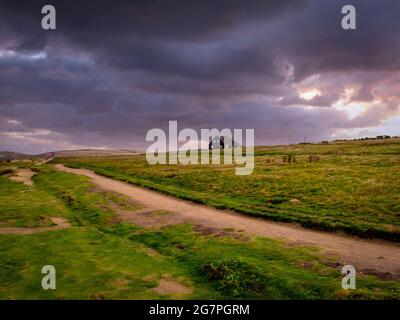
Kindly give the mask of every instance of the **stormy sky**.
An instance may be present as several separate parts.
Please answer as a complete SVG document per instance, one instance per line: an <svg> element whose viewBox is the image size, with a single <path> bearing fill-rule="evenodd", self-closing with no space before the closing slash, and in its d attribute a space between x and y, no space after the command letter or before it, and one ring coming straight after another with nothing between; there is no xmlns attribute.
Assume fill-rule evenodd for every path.
<svg viewBox="0 0 400 320"><path fill-rule="evenodd" d="M256 144L277 144L316 141L377 135L381 134L400 135L400 1L396 0L251 0L208 0L76 1L0 0L0 150L39 153L53 150L91 147L106 148L144 149L148 145L144 138L150 128L167 128L169 120L178 120L178 128L255 128ZM357 11L357 30L343 30L341 26L341 8L346 4L353 4ZM54 4L57 14L57 30L41 29L41 7L46 4Z"/></svg>

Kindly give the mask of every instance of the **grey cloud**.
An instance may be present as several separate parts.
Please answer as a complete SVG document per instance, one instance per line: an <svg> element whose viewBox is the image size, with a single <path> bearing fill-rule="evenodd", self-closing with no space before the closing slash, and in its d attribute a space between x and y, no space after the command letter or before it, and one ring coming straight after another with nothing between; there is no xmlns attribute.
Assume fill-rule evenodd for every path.
<svg viewBox="0 0 400 320"><path fill-rule="evenodd" d="M50 148L73 146L143 146L146 130L155 127L165 128L170 120L178 120L180 127L221 127L256 128L257 143L300 142L303 136L325 138L342 129L376 126L398 113L400 61L399 21L400 5L397 1L354 1L358 14L358 29L348 33L340 28L340 8L346 1L227 1L82 1L78 3L70 1L0 0L0 53L9 52L0 56L0 120L4 119L0 132L33 133L46 128L49 133L20 144L21 149ZM349 86L357 89L347 102L368 102L379 100L381 104L350 120L345 112L330 107L343 98ZM45 32L40 29L40 9L42 4L54 4L57 9L57 31ZM298 89L317 88L322 93L310 100L300 99ZM17 137L3 134L0 139L0 149L9 148ZM7 119L19 120L23 125L7 124Z"/></svg>

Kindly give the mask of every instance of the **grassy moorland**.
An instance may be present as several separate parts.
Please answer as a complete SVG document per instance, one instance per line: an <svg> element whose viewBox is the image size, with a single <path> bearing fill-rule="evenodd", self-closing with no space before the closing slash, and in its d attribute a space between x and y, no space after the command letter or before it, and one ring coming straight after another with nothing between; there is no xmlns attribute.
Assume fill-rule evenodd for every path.
<svg viewBox="0 0 400 320"><path fill-rule="evenodd" d="M196 231L189 225L179 225L161 228L145 228L126 224L118 220L118 214L114 209L116 204L135 211L135 204L120 196L97 190L86 177L54 171L50 165L35 166L31 164L11 163L0 166L1 172L6 173L18 166L33 167L37 173L33 178L34 186L28 186L12 181L5 175L0 175L0 226L36 227L50 224L49 217L63 217L71 223L71 228L27 235L15 234L0 234L0 299L154 299L177 298L209 299L218 298L290 299L400 299L400 282L381 280L371 276L357 275L357 290L341 290L342 276L329 257L325 257L315 249L300 247L289 247L282 242L261 238L238 239L229 236L205 235ZM164 294L153 290L164 278L176 281L192 290L184 294ZM57 272L57 290L43 290L41 286L41 267L48 264L53 265Z"/></svg>
<svg viewBox="0 0 400 320"><path fill-rule="evenodd" d="M118 157L64 158L55 160L69 166L89 168L100 174L170 194L180 198L187 199L219 208L231 209L244 214L254 215L274 220L299 223L306 227L331 231L340 231L364 237L376 237L400 242L400 139L337 142L326 144L303 144L286 146L258 147L255 151L255 168L252 175L244 176L236 176L233 165L149 165L144 156ZM295 163L282 162L283 157L292 154L296 159ZM311 154L314 161L310 162Z"/></svg>

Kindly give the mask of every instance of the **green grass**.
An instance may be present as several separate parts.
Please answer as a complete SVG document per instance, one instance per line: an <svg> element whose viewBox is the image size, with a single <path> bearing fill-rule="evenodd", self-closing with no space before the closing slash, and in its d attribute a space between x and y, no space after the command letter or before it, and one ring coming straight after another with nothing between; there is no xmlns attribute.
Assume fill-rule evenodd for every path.
<svg viewBox="0 0 400 320"><path fill-rule="evenodd" d="M0 214L1 218L0 223L0 227L34 227L51 225L53 223L47 218L50 216L66 216L68 213L68 208L65 206L63 201L52 196L43 190L33 189L21 183L11 182L6 176L0 176ZM29 211L25 209L29 207Z"/></svg>
<svg viewBox="0 0 400 320"><path fill-rule="evenodd" d="M40 221L49 216L62 216L72 223L72 228L29 235L0 235L0 299L154 299L177 298L210 299L244 298L265 299L400 299L400 283L393 281L383 281L371 276L357 276L357 290L345 291L341 289L342 276L338 270L329 266L332 258L323 257L318 250L304 247L287 247L283 242L260 238L243 241L228 237L205 236L194 231L190 225L178 225L166 228L147 229L115 221L116 214L110 205L110 200L133 210L137 207L122 196L97 191L87 178L71 174L53 171L50 165L38 166L38 173L34 178L34 187L28 187L4 177L0 181L0 189L13 190L13 198L3 192L0 196L1 203L0 222L4 225L16 225L12 213L18 216L18 226L40 225ZM184 296L170 295L161 295L151 290L162 278L174 279L193 289L193 293ZM57 290L43 290L41 286L41 267L48 264L55 266L57 274ZM46 210L37 210L40 206Z"/></svg>
<svg viewBox="0 0 400 320"><path fill-rule="evenodd" d="M245 242L226 237L220 238L200 236L192 231L190 226L183 225L161 230L130 235L130 239L141 242L153 248L166 255L176 259L191 272L193 278L200 283L210 283L216 291L228 298L275 299L311 299L368 298L380 299L389 298L396 298L399 293L400 286L399 282L379 281L372 277L357 277L359 288L353 292L342 290L340 281L341 277L339 270L325 266L326 258L321 258L317 250L310 248L291 248L285 247L284 243L264 238L258 238ZM221 265L226 267L221 276L213 276L210 266L221 269Z"/></svg>
<svg viewBox="0 0 400 320"><path fill-rule="evenodd" d="M253 215L279 221L299 223L305 227L330 231L338 231L369 238L379 238L400 242L400 140L396 139L342 142L323 144L304 144L289 146L267 147L257 147L255 154L255 168L252 175L244 176L235 175L234 165L149 165L144 156L99 157L59 159L54 160L72 167L82 167L89 168L100 174L156 190L181 198L224 209L230 209L244 214ZM282 156L294 153L297 163L281 163ZM319 155L320 160L310 164L308 160L311 154Z"/></svg>

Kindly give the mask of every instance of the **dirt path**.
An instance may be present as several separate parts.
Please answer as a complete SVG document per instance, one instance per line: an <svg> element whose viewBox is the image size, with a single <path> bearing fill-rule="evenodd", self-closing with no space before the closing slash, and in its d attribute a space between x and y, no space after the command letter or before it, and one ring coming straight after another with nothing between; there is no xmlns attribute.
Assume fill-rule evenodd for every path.
<svg viewBox="0 0 400 320"><path fill-rule="evenodd" d="M58 217L51 217L50 219L54 224L55 222L56 226L40 227L31 228L19 227L10 227L0 228L0 234L28 234L41 233L41 232L57 230L69 228L71 225L65 219Z"/></svg>
<svg viewBox="0 0 400 320"><path fill-rule="evenodd" d="M14 181L23 183L26 185L31 186L33 185L33 181L31 179L36 173L33 171L29 169L17 169L14 175L11 175L9 178Z"/></svg>
<svg viewBox="0 0 400 320"><path fill-rule="evenodd" d="M173 212L190 222L207 227L220 229L231 228L238 230L244 230L247 234L278 239L284 239L296 244L313 246L321 248L330 253L338 255L342 264L353 264L357 270L373 270L380 274L388 273L400 279L400 245L380 240L370 240L324 232L305 229L291 224L273 222L260 218L255 218L237 214L233 212L213 208L182 200L153 191L145 189L126 183L101 176L87 169L74 169L65 167L61 164L56 164L56 169L71 173L82 175L92 178L93 182L102 189L117 192L127 196L151 210L161 210Z"/></svg>

